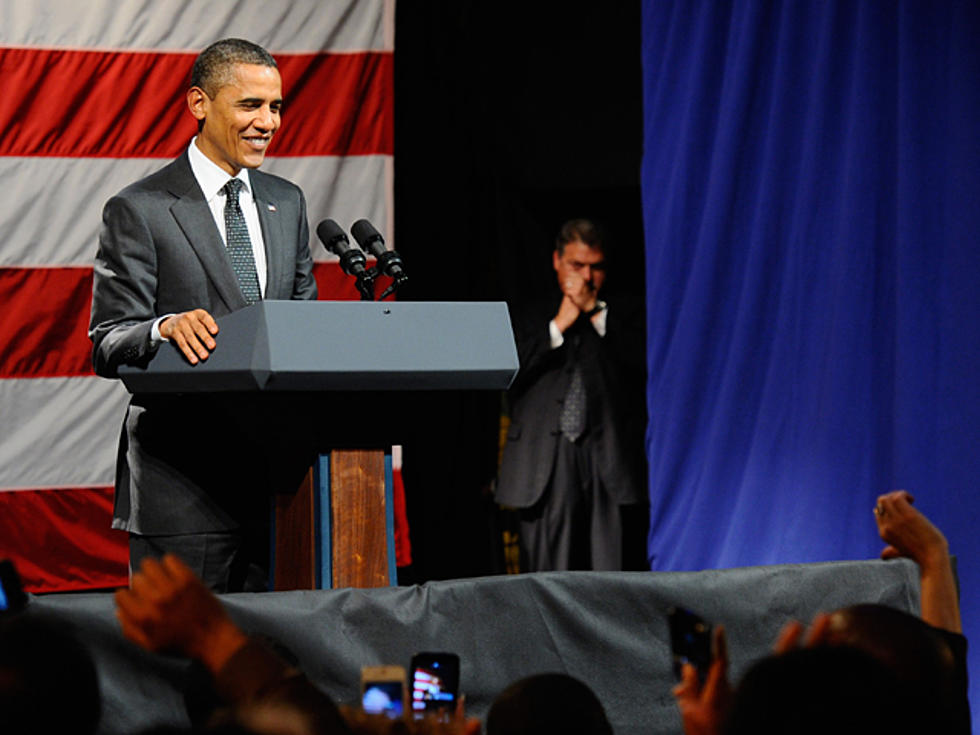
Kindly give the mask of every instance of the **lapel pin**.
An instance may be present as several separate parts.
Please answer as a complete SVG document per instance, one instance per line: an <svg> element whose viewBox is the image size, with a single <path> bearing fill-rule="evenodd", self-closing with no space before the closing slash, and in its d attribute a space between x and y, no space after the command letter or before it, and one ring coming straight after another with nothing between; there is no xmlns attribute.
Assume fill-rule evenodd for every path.
<svg viewBox="0 0 980 735"><path fill-rule="evenodd" d="M272 204L267 204L268 210L271 212L276 212L277 210L276 206Z"/></svg>

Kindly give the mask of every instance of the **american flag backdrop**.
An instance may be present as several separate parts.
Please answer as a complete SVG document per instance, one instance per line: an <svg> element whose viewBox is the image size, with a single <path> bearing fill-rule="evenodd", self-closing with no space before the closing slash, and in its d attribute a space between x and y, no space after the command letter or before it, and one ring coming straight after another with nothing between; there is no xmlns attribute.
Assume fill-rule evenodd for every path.
<svg viewBox="0 0 980 735"><path fill-rule="evenodd" d="M37 592L118 586L126 582L126 534L110 530L115 453L127 396L122 384L93 376L87 332L91 295L92 267L103 203L122 187L160 168L183 151L196 130L183 98L195 54L220 37L243 37L265 46L277 59L284 83L284 120L262 168L297 183L307 196L311 232L319 220L331 216L346 228L358 218L369 218L392 242L394 0L85 0L0 0L0 68L4 101L0 108L0 211L0 557L13 558L29 590ZM321 299L355 298L354 288L319 244L312 242Z"/></svg>

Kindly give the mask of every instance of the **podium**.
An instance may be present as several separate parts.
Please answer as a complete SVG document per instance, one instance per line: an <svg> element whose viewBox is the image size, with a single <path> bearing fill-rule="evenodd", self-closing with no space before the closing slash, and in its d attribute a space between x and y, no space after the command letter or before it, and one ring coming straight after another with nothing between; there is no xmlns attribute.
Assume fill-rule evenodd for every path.
<svg viewBox="0 0 980 735"><path fill-rule="evenodd" d="M376 302L263 301L218 319L217 346L206 361L191 366L176 348L164 344L145 366L121 366L118 374L131 394L239 393L269 408L269 432L301 432L320 454L298 491L275 495L273 562L276 589L309 589L319 587L373 587L391 584L394 573L390 459L384 449L400 442L412 428L412 416L426 410L426 398L436 391L507 389L518 369L518 358L505 302Z"/></svg>

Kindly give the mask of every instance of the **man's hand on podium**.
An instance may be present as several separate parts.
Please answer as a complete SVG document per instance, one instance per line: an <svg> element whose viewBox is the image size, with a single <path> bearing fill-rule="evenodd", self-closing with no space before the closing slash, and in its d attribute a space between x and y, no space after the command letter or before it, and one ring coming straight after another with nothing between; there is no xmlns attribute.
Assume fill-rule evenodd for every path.
<svg viewBox="0 0 980 735"><path fill-rule="evenodd" d="M213 336L219 332L218 326L213 317L203 309L196 309L167 317L160 323L159 330L161 337L174 343L192 365L208 358L211 350L215 349L216 343Z"/></svg>

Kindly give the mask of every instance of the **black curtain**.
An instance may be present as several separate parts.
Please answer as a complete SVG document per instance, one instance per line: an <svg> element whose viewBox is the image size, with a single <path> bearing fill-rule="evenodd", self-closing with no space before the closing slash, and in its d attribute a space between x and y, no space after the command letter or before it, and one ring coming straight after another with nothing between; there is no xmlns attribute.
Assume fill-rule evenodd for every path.
<svg viewBox="0 0 980 735"><path fill-rule="evenodd" d="M554 276L549 259L555 235L563 220L580 216L599 218L609 229L616 255L609 288L643 289L643 255L639 181L642 129L639 3L492 3L448 2L398 3L396 14L395 91L395 246L404 257L411 281L399 298L430 301L508 300L549 287ZM500 572L499 533L490 493L496 469L501 395L496 392L441 396L424 416L416 416L418 429L405 443L405 480L414 556L412 582Z"/></svg>

